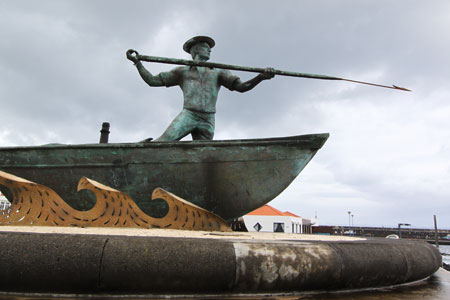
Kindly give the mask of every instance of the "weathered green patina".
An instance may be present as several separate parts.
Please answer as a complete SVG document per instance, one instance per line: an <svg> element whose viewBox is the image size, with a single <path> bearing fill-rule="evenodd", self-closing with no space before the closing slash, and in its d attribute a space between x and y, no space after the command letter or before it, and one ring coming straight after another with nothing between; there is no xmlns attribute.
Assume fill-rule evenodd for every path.
<svg viewBox="0 0 450 300"><path fill-rule="evenodd" d="M127 58L135 63L143 79L152 86L161 86L159 81L152 75L149 78L147 71L143 67L141 61L180 65L198 68L201 70L209 68L211 69L216 68L224 70L233 70L260 73L257 77L243 84L245 86L246 84L251 86L250 89L252 88L262 80L271 78L275 75L313 79L332 80L338 80L361 84L404 91L412 91L396 85L391 86L356 80L333 76L317 74L295 72L289 71L278 70L271 68L259 68L227 64L211 62L207 62L209 59L210 49L216 44L212 38L204 36L198 36L189 40L184 44L183 49L192 55L193 60L186 60L180 59L141 55L136 51L131 49L127 51ZM236 82L236 90L240 91L239 88L240 83Z"/></svg>
<svg viewBox="0 0 450 300"><path fill-rule="evenodd" d="M259 73L263 73L268 69L261 68L235 65L211 62L203 61L196 61L172 58L160 57L154 56L140 55L136 53L137 58L141 61L169 64L203 67L214 68L219 68L227 70L232 70L250 72ZM362 81L326 75L306 73L287 71L272 69L275 75L303 78L313 79L330 80L337 80L379 87L399 90L404 91L411 91L411 90L401 87L394 85L390 86Z"/></svg>
<svg viewBox="0 0 450 300"><path fill-rule="evenodd" d="M275 69L265 68L254 78L244 82L224 69L201 65L181 67L153 76L141 63L141 56L134 50L129 50L126 55L136 66L143 80L150 86L180 86L184 95L184 109L159 139L150 143L145 142L125 144L106 144L108 130L105 126L100 144L78 145L48 145L36 147L20 147L0 148L0 170L46 186L52 189L71 206L78 210L87 210L94 205L94 196L88 193L76 193L78 181L84 176L128 194L145 213L155 217L162 216L166 213L165 202L151 200L153 189L162 188L228 220L239 217L271 201L291 183L327 140L329 134L317 134L280 138L244 140L212 141L214 130L214 118L218 93L221 86L241 92L249 91L262 81L274 77ZM192 55L194 63L204 64L209 58L211 49L215 43L210 37L198 36L187 41L183 48ZM190 133L195 141L178 142Z"/></svg>
<svg viewBox="0 0 450 300"><path fill-rule="evenodd" d="M182 89L184 97L183 111L175 118L165 132L156 141L177 141L190 134L192 135L193 140L212 140L214 135L216 104L219 90L222 85L229 89L229 90L243 92L249 91L262 81L274 77L274 69L268 68L252 79L242 83L239 78L228 71L221 69L198 66L192 66L178 67L168 72L164 72L157 75L151 74L141 63L140 56L137 51L131 49L127 51L127 58L134 62L141 77L150 86L157 87L164 86L169 87L178 85ZM183 49L187 52L191 54L194 62L206 62L210 57L210 52L215 43L212 38L204 36L198 36L189 40L184 44Z"/></svg>
<svg viewBox="0 0 450 300"><path fill-rule="evenodd" d="M47 186L52 189L71 206L79 210L86 210L94 205L94 197L88 192L76 193L78 180L85 176L128 194L147 215L154 216L161 216L165 214L164 202L151 200L152 191L158 187L162 188L228 220L241 216L271 201L291 183L327 140L329 134L314 134L282 138L216 141L187 141L120 144L54 145L28 147L12 147L0 148L0 170L32 181Z"/></svg>

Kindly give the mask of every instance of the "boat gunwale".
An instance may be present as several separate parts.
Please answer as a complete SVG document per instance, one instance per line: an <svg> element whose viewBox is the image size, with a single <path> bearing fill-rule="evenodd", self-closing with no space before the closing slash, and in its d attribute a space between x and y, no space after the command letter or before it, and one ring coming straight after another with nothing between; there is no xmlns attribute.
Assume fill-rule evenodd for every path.
<svg viewBox="0 0 450 300"><path fill-rule="evenodd" d="M98 143L86 144L50 144L34 146L16 146L0 147L0 151L23 150L34 150L53 149L51 150L76 149L131 148L189 148L208 147L253 146L288 145L304 145L306 149L309 144L311 149L320 149L328 139L330 133L320 133L318 134L312 134L282 137L255 139L216 140L208 141L191 141L161 142L155 141L144 143L145 142L129 143L106 143L102 144Z"/></svg>

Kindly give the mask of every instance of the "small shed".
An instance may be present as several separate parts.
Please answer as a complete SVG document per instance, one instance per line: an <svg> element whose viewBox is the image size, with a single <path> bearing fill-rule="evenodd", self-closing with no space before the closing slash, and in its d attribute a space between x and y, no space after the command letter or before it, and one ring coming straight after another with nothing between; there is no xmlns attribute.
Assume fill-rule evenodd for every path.
<svg viewBox="0 0 450 300"><path fill-rule="evenodd" d="M300 234L305 233L311 233L311 220L303 218L289 211L283 212L267 204L247 214L243 218L245 225L249 232L279 232Z"/></svg>

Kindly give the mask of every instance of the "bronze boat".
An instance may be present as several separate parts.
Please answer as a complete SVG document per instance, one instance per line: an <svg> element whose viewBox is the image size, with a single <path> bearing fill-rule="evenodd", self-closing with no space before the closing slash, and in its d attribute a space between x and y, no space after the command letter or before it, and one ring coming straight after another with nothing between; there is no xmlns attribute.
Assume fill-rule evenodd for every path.
<svg viewBox="0 0 450 300"><path fill-rule="evenodd" d="M160 187L218 215L227 220L239 217L271 201L292 182L327 140L330 134L313 134L279 138L238 140L196 141L133 143L68 145L55 144L38 146L0 148L0 170L48 186L59 194L69 205L79 210L86 210L94 205L95 198L86 191L76 192L78 180L85 176L126 193L133 199L144 212L152 216L163 216L166 210L164 201L151 200L151 194L155 188ZM4 191L7 196L11 191Z"/></svg>

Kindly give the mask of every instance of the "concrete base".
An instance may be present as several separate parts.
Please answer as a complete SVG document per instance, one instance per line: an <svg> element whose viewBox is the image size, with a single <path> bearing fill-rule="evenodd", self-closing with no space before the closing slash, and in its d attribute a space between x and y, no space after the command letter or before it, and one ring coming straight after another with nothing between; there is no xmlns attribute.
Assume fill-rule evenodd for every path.
<svg viewBox="0 0 450 300"><path fill-rule="evenodd" d="M283 234L194 232L161 230L79 229L75 228L63 229L54 227L26 228L1 227L0 234L0 291L18 293L85 294L144 294L148 295L165 294L224 294L283 293L332 290L388 286L420 280L429 276L438 270L441 264L441 257L436 248L424 242L405 240L375 239L359 239Z"/></svg>

